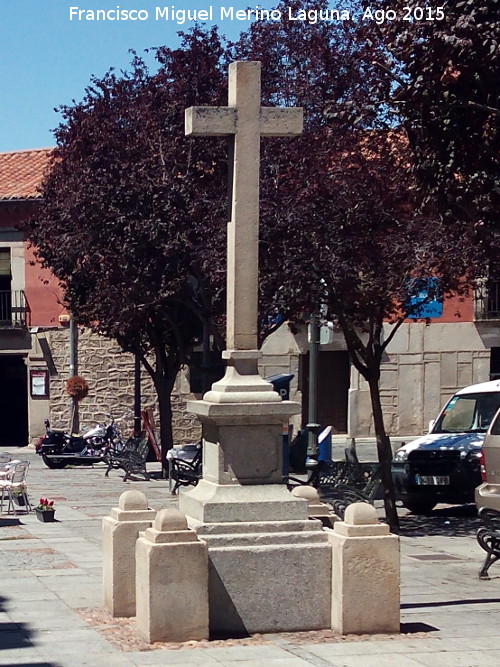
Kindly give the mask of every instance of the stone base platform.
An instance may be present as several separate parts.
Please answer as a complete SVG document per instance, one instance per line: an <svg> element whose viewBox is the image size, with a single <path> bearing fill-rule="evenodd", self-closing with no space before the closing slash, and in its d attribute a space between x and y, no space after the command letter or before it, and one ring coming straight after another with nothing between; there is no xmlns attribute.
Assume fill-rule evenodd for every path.
<svg viewBox="0 0 500 667"><path fill-rule="evenodd" d="M234 635L250 633L324 629L330 627L331 613L331 548L320 521L305 520L301 521L287 521L210 524L200 524L195 528L199 537L207 543L209 552L209 601L210 633L215 636L228 633Z"/></svg>

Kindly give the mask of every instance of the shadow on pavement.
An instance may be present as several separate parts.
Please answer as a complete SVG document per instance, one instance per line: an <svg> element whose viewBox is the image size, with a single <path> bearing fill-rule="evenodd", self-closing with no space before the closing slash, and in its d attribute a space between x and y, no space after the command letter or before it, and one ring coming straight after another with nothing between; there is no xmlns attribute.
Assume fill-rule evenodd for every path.
<svg viewBox="0 0 500 667"><path fill-rule="evenodd" d="M22 623L8 622L0 622L0 651L5 650L18 649L32 647L32 645L29 640L32 633L26 625ZM6 604L9 599L0 595L0 612L7 612Z"/></svg>
<svg viewBox="0 0 500 667"><path fill-rule="evenodd" d="M477 530L480 526L480 522L475 505L471 505L451 506L435 509L427 515L421 515L407 514L400 517L400 534L407 537L432 536L475 536Z"/></svg>
<svg viewBox="0 0 500 667"><path fill-rule="evenodd" d="M412 634L426 632L438 632L440 629L430 625L422 622L413 622L411 623L401 623L400 628L400 632L403 634Z"/></svg>
<svg viewBox="0 0 500 667"><path fill-rule="evenodd" d="M452 600L435 602L401 603L401 609L420 608L445 607L446 606L461 606L465 605L478 604L482 605L490 603L491 604L496 604L500 603L500 598L480 598L476 599L470 599Z"/></svg>
<svg viewBox="0 0 500 667"><path fill-rule="evenodd" d="M2 516L0 525L3 527L10 526L19 525L23 525L19 518L15 517L8 517L4 516Z"/></svg>
<svg viewBox="0 0 500 667"><path fill-rule="evenodd" d="M30 640L33 635L33 633L26 624L22 623L8 622L0 622L0 662L1 660L1 650L21 650L24 648L34 648ZM58 663L48 662L15 662L16 667L59 667ZM8 612L6 604L9 599L0 595L0 612Z"/></svg>

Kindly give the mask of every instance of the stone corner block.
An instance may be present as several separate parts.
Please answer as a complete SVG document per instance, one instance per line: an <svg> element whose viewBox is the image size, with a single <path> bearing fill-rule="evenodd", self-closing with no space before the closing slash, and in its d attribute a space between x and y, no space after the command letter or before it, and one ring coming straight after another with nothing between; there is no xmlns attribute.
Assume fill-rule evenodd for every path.
<svg viewBox="0 0 500 667"><path fill-rule="evenodd" d="M400 557L398 536L390 534L388 525L372 522L377 521L375 509L368 504L360 503L349 506L346 511L344 522L337 522L332 530L326 530L328 539L332 547L332 629L343 634L370 634L400 631Z"/></svg>
<svg viewBox="0 0 500 667"><path fill-rule="evenodd" d="M159 511L152 526L136 541L136 622L139 635L146 641L150 643L157 641L184 641L205 639L209 636L208 587L208 551L206 543L198 539L195 532L188 528L186 517L178 510L164 509Z"/></svg>
<svg viewBox="0 0 500 667"><path fill-rule="evenodd" d="M135 544L140 532L149 528L154 520L156 512L148 508L146 496L142 492L133 490L124 492L120 497L118 507L112 509L110 515L103 518L102 525L103 567L103 600L105 608L115 617L129 617L135 615Z"/></svg>

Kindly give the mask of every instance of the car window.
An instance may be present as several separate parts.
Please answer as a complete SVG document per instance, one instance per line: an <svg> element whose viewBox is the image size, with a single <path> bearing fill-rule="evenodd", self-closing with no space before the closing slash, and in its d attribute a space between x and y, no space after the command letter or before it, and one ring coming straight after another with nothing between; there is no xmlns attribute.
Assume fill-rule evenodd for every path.
<svg viewBox="0 0 500 667"><path fill-rule="evenodd" d="M485 432L488 428L496 412L500 406L500 392L483 393L454 396L450 401L446 407L433 430L434 433L460 432Z"/></svg>
<svg viewBox="0 0 500 667"><path fill-rule="evenodd" d="M500 435L500 409L497 414L491 427L491 434L494 435Z"/></svg>
<svg viewBox="0 0 500 667"><path fill-rule="evenodd" d="M476 400L472 397L454 397L447 406L439 422L437 432L460 432L469 430L473 427L476 404Z"/></svg>
<svg viewBox="0 0 500 667"><path fill-rule="evenodd" d="M495 393L490 393L482 396L479 402L479 416L480 422L479 426L487 430L491 423L500 405L500 395Z"/></svg>

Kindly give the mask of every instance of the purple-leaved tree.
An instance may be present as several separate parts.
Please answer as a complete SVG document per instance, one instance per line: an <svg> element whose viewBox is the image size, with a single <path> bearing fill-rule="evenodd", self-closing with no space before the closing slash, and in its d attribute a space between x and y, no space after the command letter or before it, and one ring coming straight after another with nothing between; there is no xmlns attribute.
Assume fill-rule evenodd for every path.
<svg viewBox="0 0 500 667"><path fill-rule="evenodd" d="M27 231L40 259L63 283L66 301L77 322L118 341L124 351L137 352L153 381L158 396L163 464L172 442L170 393L181 365L187 362L193 345L201 340L204 321L208 323L224 309L220 291L224 275L225 191L220 185L227 177L226 147L223 141L189 141L184 135L184 109L190 105L222 103L225 81L221 66L223 50L216 31L206 32L196 30L187 36L176 51L165 48L157 50L158 72L151 76L140 57L133 58L130 72L118 75L111 71L101 80L94 79L81 102L61 108L63 121L55 132L57 143L50 172L43 184L43 204Z"/></svg>
<svg viewBox="0 0 500 667"><path fill-rule="evenodd" d="M404 320L412 312L418 314L423 303L451 292L462 293L468 290L464 278L470 272L468 228L452 229L430 208L417 212L417 183L412 169L413 154L404 128L397 126L390 112L392 81L372 63L384 55L383 48L352 24L287 22L254 24L235 49L238 55L263 61L264 103L275 101L305 108L305 130L303 136L286 146L278 140L264 147L262 210L262 245L263 265L268 267L260 279L263 302L273 303L276 311L293 320L299 310L308 314L323 307L342 330L352 363L368 383L383 483L386 517L393 530L399 530L391 471L392 450L384 422L379 387L382 358ZM327 3L294 1L293 9L323 6ZM279 255L279 271L271 271L271 262ZM424 293L420 301L411 297Z"/></svg>

